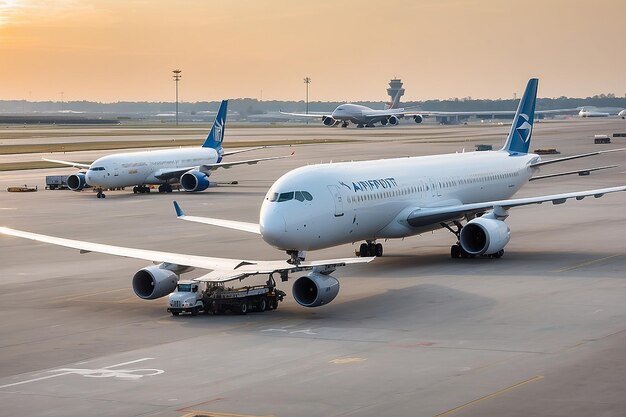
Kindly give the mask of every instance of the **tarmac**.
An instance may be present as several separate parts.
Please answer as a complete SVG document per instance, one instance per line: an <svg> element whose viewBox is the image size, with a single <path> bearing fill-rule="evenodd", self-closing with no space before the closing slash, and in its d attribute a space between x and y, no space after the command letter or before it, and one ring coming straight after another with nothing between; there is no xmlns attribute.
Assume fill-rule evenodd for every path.
<svg viewBox="0 0 626 417"><path fill-rule="evenodd" d="M172 317L166 311L165 299L146 301L135 297L131 285L132 274L149 264L143 261L78 251L0 235L0 416L292 416L514 416L622 416L625 409L626 331L626 192L595 199L519 207L510 211L511 240L502 259L450 259L454 236L445 230L405 239L384 242L385 255L369 264L340 268L334 274L342 284L338 297L327 306L311 309L299 306L290 295L293 278L277 285L289 295L276 311L238 315ZM128 190L107 192L107 199L97 199L92 191L44 191L45 176L74 172L73 168L0 172L0 225L38 233L123 246L229 258L284 259L286 255L264 243L259 236L177 220L171 202L176 199L188 214L254 222L269 185L288 170L311 163L470 151L478 142L500 147L510 127L506 125L404 126L372 129L292 128L294 138L310 135L349 139L355 142L263 149L247 155L258 157L297 152L290 158L214 172L210 178L219 184L201 193L135 194ZM614 138L610 145L593 145L593 135L626 132L626 123L620 119L572 120L537 122L531 148L557 148L562 155L545 155L543 159L626 146L626 138ZM582 176L574 175L530 182L516 196L530 196L626 184L626 153L616 152L545 167L541 174L615 164L623 166ZM308 253L307 259L352 256L359 243ZM280 128L248 128L244 140L259 136L265 140ZM6 187L25 184L39 187L35 193L8 193ZM226 130L225 146L239 137L236 129ZM86 152L80 157L94 159L107 152ZM182 276L187 279L206 272L197 270Z"/></svg>

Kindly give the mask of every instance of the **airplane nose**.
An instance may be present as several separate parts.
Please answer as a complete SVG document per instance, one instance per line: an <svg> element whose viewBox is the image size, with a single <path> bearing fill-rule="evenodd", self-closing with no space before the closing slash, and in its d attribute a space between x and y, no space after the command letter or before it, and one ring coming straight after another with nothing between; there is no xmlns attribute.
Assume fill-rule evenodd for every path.
<svg viewBox="0 0 626 417"><path fill-rule="evenodd" d="M283 215L275 210L271 210L266 212L265 212L260 221L260 231L263 239L269 244L278 248L284 249L284 241L287 236L286 220Z"/></svg>

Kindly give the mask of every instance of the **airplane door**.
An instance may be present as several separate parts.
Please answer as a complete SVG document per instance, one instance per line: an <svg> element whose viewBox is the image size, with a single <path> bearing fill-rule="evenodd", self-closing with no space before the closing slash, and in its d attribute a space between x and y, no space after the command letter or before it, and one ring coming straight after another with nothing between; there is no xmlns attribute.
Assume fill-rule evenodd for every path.
<svg viewBox="0 0 626 417"><path fill-rule="evenodd" d="M114 168L114 176L117 176L115 177L119 176L119 170L116 166L116 168Z"/></svg>
<svg viewBox="0 0 626 417"><path fill-rule="evenodd" d="M328 188L333 197L335 208L335 217L340 217L344 215L343 208L343 202L341 194L338 186L330 185L329 184Z"/></svg>

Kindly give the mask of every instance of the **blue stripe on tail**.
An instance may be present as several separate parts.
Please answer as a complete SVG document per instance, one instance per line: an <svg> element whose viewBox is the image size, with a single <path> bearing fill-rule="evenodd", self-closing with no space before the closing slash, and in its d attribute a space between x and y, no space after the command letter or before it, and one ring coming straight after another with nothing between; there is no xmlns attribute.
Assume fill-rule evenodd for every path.
<svg viewBox="0 0 626 417"><path fill-rule="evenodd" d="M525 92L520 102L512 124L511 129L506 142L502 150L507 151L511 154L527 154L530 146L534 117L536 99L538 83L538 79L532 77L528 82Z"/></svg>
<svg viewBox="0 0 626 417"><path fill-rule="evenodd" d="M222 150L222 143L224 136L225 125L227 112L228 100L223 100L218 111L217 115L210 132L202 146L202 147L207 148L212 148L218 150Z"/></svg>

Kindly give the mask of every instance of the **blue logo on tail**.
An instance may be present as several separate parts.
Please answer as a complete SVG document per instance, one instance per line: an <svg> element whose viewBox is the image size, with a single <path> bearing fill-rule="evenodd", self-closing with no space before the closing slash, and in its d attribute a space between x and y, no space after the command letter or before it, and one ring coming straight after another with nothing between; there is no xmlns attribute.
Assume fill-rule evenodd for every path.
<svg viewBox="0 0 626 417"><path fill-rule="evenodd" d="M509 135L505 144L503 150L507 151L512 154L524 154L528 153L531 140L538 83L538 79L533 78L529 80L524 94L519 104Z"/></svg>
<svg viewBox="0 0 626 417"><path fill-rule="evenodd" d="M212 148L221 151L222 147L221 145L224 137L224 133L227 113L228 100L223 100L221 104L211 130L205 141L202 146L206 148Z"/></svg>

